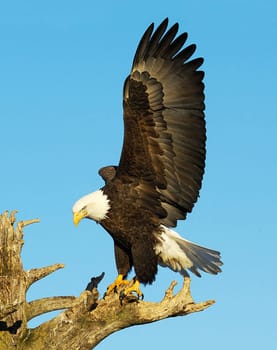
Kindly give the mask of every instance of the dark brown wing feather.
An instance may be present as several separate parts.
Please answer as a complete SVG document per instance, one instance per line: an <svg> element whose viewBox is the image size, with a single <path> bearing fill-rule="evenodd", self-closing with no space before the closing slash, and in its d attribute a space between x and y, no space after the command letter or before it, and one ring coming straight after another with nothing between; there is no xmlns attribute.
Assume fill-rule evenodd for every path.
<svg viewBox="0 0 277 350"><path fill-rule="evenodd" d="M99 169L98 174L102 177L106 184L108 183L115 177L116 173L117 166L106 166Z"/></svg>
<svg viewBox="0 0 277 350"><path fill-rule="evenodd" d="M174 25L166 32L168 22L166 18L153 34L153 23L147 29L138 46L134 59L130 76L126 79L124 87L124 142L120 162L115 176L123 181L133 181L150 184L159 195L161 207L167 211L167 217L162 219L162 223L168 226L175 226L178 219L185 219L187 212L191 211L198 197L205 166L205 144L206 138L204 114L204 86L203 81L204 73L198 69L204 61L201 57L188 61L196 49L194 44L182 49L187 37L186 32L177 37L178 24ZM142 199L144 188L143 184L140 189Z"/></svg>

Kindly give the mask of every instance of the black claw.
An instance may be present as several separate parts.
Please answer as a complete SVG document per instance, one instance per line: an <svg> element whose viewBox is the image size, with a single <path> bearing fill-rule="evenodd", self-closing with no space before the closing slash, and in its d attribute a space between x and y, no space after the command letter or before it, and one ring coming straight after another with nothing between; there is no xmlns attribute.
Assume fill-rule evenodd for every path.
<svg viewBox="0 0 277 350"><path fill-rule="evenodd" d="M124 292L125 291L121 291L119 297L120 303L122 307L123 301L123 300L126 296Z"/></svg>
<svg viewBox="0 0 277 350"><path fill-rule="evenodd" d="M139 295L136 291L134 291L129 294L125 294L125 292L123 289L120 293L119 298L121 306L123 304L123 300L126 300L128 302L139 302L139 301L144 299L144 294Z"/></svg>

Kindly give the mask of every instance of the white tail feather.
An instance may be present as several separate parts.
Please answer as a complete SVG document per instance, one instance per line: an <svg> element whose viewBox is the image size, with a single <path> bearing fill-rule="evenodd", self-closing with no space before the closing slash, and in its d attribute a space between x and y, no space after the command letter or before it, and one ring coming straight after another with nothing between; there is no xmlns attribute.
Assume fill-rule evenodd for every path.
<svg viewBox="0 0 277 350"><path fill-rule="evenodd" d="M162 232L158 237L158 242L155 247L155 252L159 259L159 264L162 266L166 266L172 269L172 270L180 272L183 276L187 275L186 269L188 269L198 276L201 276L198 270L199 269L208 273L215 274L221 272L220 266L222 265L220 258L220 253L217 251L197 245L183 238L176 232L162 225L161 228Z"/></svg>

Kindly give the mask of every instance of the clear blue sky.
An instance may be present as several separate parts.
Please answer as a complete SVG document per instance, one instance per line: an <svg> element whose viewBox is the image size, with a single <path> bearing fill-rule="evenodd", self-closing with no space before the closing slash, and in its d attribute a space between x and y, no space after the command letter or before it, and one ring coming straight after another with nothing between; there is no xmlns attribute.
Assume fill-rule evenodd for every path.
<svg viewBox="0 0 277 350"><path fill-rule="evenodd" d="M197 43L197 55L205 57L206 111L208 139L207 167L200 199L186 221L179 224L177 231L188 239L221 251L225 265L221 275L192 278L192 294L197 302L213 298L218 302L207 311L189 316L124 330L111 336L97 347L103 350L115 348L138 350L148 345L161 349L176 348L216 350L247 349L275 349L277 341L276 320L276 245L277 111L276 65L277 59L277 1L205 0L199 1L174 0L169 1L25 1L1 1L0 10L0 80L1 156L0 211L18 209L18 219L41 218L41 223L26 228L23 261L26 269L62 262L66 267L36 284L28 293L29 300L54 295L78 295L86 286L90 278L105 270L106 276L100 287L102 294L116 276L112 241L103 229L93 222L83 221L76 230L72 223L71 206L81 196L103 185L96 172L102 165L118 163L122 141L122 84L130 68L134 52L141 35L151 22L158 23L167 16L171 24L179 21L181 30L189 32L189 43ZM182 278L170 271L161 268L155 284L144 289L145 299L159 300L172 280L176 278L181 285Z"/></svg>

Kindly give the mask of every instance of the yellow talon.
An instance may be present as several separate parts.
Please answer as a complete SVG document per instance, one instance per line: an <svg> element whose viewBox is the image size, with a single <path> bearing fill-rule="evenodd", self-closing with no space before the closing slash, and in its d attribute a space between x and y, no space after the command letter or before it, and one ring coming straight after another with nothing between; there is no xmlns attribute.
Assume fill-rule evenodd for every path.
<svg viewBox="0 0 277 350"><path fill-rule="evenodd" d="M118 289L123 286L129 284L129 281L124 279L124 275L121 274L120 273L112 284L108 286L107 291L105 293L104 297L112 293L113 292L117 292Z"/></svg>
<svg viewBox="0 0 277 350"><path fill-rule="evenodd" d="M144 296L140 289L140 282L136 279L134 279L134 283L132 286L128 287L121 291L120 296L121 303L124 298L130 299L130 301L135 298L136 302L137 301L144 298ZM134 294L135 292L136 296Z"/></svg>

